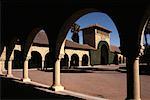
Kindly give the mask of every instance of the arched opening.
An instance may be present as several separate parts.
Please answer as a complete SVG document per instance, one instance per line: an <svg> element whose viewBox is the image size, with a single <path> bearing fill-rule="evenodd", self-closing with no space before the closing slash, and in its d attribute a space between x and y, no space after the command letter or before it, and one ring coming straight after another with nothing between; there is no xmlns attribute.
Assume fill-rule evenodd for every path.
<svg viewBox="0 0 150 100"><path fill-rule="evenodd" d="M103 39L99 38L95 39L97 37L94 32L97 32L94 29L89 32L89 36L87 36L87 37L90 42L91 43L88 43L92 45L89 45L97 49L97 44L101 41L105 41L108 43L104 43L99 46L98 50L93 50L92 54L89 54L90 62L94 61L93 62L93 64L91 63L93 65L97 65L101 64L101 61L103 65L104 64L108 64L109 56L109 52L110 50L109 45L110 47L110 42L108 38L106 37L101 38ZM69 22L65 24L62 28L62 30L60 30L60 36L57 37L61 37L57 40L58 43L57 48L59 52L59 47L62 47L58 45L62 45L60 44L63 43L64 40L66 35L66 33L68 38L69 36L71 39L72 34L71 31L69 30L72 24L75 22L75 23L79 24L81 29L84 28L85 28L91 25L92 24L97 24L97 21L93 23L89 23L88 24L88 20L89 22L92 20L88 18L87 17L87 21L83 22L82 20L80 25L79 21L80 22L81 21L76 20L80 17L85 14L85 17L87 13L87 15L91 12L96 10L88 10L90 11L86 10L85 11L84 13L84 9L82 13L82 11L79 13L77 14L76 12L75 17L73 14L72 19L69 19ZM76 53L75 54L75 50L78 50L78 48L75 48L73 52L74 53L71 57L71 61L70 62L71 68L75 68L75 67L79 66L79 59L78 55L80 54ZM83 36L83 34L80 35L80 31L79 34L79 43L83 44L85 43L84 40L80 40L81 36ZM117 39L118 38L118 34L116 34L117 33L119 32L115 32L115 34L116 35L113 35L113 32L112 35L114 36L115 36L117 35ZM115 40L115 41L117 40L116 37L114 38L112 38L111 41ZM91 59L91 55L94 54L92 60ZM67 31L70 31L71 34L68 34L67 33L67 32L70 33ZM100 40L96 42L98 43L95 43L95 40ZM98 16L96 17L97 19L98 21ZM99 17L100 19L104 17ZM108 37L110 34L107 34ZM92 39L91 36L91 35L93 35ZM111 25L109 24L109 26L113 26ZM84 65L83 63L82 61L82 65ZM71 47L70 44L69 46ZM93 18L95 18L94 16ZM107 27L106 25L105 27ZM99 33L101 33L100 31ZM102 57L101 55L102 53ZM102 61L101 60L102 58Z"/></svg>
<svg viewBox="0 0 150 100"><path fill-rule="evenodd" d="M29 61L29 68L41 68L42 64L42 57L40 53L36 51L32 51L31 54L31 59Z"/></svg>
<svg viewBox="0 0 150 100"><path fill-rule="evenodd" d="M65 69L69 67L68 64L69 58L67 54L66 55L65 53L64 58L61 59L60 66L62 69Z"/></svg>
<svg viewBox="0 0 150 100"><path fill-rule="evenodd" d="M45 60L44 65L45 63L44 69L48 70L46 69L50 68L53 68L54 67L53 64L51 56L52 55L49 51L49 53L47 53L45 57Z"/></svg>
<svg viewBox="0 0 150 100"><path fill-rule="evenodd" d="M106 45L104 43L101 48L101 64L103 65L107 65L108 63L108 50Z"/></svg>
<svg viewBox="0 0 150 100"><path fill-rule="evenodd" d="M14 50L14 58L12 68L15 69L21 69L22 67L22 60L21 51L17 50Z"/></svg>
<svg viewBox="0 0 150 100"><path fill-rule="evenodd" d="M90 25L90 24L94 24L101 23L102 26L107 27L111 30L113 30L111 31L114 33L110 34L112 38L113 37L110 41L114 43L112 44L116 44L117 42L117 46L120 46L120 35L117 34L119 34L117 29L115 25L115 22L112 21L115 19L111 19L114 17L112 15L108 13L103 12L99 11L101 10L90 8L86 9L83 9L76 12L67 20L66 21L62 27L61 27L59 36L57 37L59 37L57 41L58 42L57 47L58 51L59 51L63 42L66 36L67 37L71 38L72 33L71 32L71 28L73 24L74 26L74 23L76 23L80 26L80 30L81 29ZM81 31L79 31L79 43L82 43L83 42L82 35ZM92 19L91 15L88 19L88 15L93 13L94 13L98 14L97 13L101 14L94 17L93 18L92 20L91 17ZM85 22L82 20L84 16L85 18L86 16L85 21ZM81 22L82 24L82 25L80 24ZM93 22L91 21L94 20ZM67 34L70 33L71 33L71 34ZM90 22L89 20L90 19ZM58 54L57 55L58 57Z"/></svg>
<svg viewBox="0 0 150 100"><path fill-rule="evenodd" d="M82 66L88 66L88 61L89 59L87 55L85 53L82 58Z"/></svg>
<svg viewBox="0 0 150 100"><path fill-rule="evenodd" d="M79 58L77 54L73 54L71 57L70 65L72 69L73 66L73 68L79 66Z"/></svg>

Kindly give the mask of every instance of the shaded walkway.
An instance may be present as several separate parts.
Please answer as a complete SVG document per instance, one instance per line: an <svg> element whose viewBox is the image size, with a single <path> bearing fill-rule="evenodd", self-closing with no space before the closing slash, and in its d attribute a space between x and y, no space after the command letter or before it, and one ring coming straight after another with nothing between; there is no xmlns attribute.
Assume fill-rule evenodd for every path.
<svg viewBox="0 0 150 100"><path fill-rule="evenodd" d="M60 100L64 99L67 100L65 99L78 100L84 100L76 97L75 97L67 95L62 95L48 92L40 90L36 88L37 86L29 84L22 83L20 82L16 82L18 81L10 78L6 78L2 76L0 76L1 82L1 98L4 99L20 99L18 100L25 99L43 99L41 100L46 99L60 99L58 100L62 99Z"/></svg>

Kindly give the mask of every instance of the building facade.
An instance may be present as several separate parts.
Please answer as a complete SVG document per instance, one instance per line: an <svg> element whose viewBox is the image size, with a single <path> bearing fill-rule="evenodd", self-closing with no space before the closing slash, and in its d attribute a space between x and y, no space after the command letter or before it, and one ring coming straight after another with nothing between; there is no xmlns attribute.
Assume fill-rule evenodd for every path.
<svg viewBox="0 0 150 100"><path fill-rule="evenodd" d="M65 39L61 47L60 54L60 64L62 69L77 68L75 67L84 66L102 65L113 64L118 64L125 63L125 58L121 53L118 47L114 46L110 44L110 35L111 31L97 24L94 24L80 30L84 31L83 32L83 44L82 44L68 40ZM32 45L31 45L28 53L27 56L29 59L28 64L29 68L38 68L42 69L53 68L53 66L51 60L51 52L49 49L48 39L47 38L44 31L42 29L36 36L34 40L33 41ZM22 68L21 57L21 47L20 42L18 39L16 43L10 58L10 63L12 63L12 68L15 69ZM4 65L5 67L6 53L6 48L5 48L1 56L1 60L2 70L5 70Z"/></svg>

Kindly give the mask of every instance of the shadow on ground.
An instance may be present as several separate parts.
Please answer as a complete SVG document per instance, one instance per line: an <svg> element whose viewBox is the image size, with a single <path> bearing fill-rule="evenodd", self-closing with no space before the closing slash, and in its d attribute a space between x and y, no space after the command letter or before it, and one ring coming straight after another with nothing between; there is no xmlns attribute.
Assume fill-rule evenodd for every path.
<svg viewBox="0 0 150 100"><path fill-rule="evenodd" d="M146 65L140 65L139 68L140 70L139 71L140 75L150 75L150 66ZM119 72L126 73L127 71L126 67L120 67L118 70Z"/></svg>
<svg viewBox="0 0 150 100"><path fill-rule="evenodd" d="M60 72L63 73L93 73L95 71L115 71L118 69L116 68L106 68L108 67L104 68L94 68L90 67L92 68L81 68L67 69L61 69ZM48 72L53 72L53 69L49 69L45 70L41 70L43 71Z"/></svg>
<svg viewBox="0 0 150 100"><path fill-rule="evenodd" d="M64 99L67 100L65 99L69 100L67 99L71 100L69 99L74 100L83 100L83 99L67 95L63 95L47 92L37 89L36 89L34 85L21 83L16 81L13 80L15 79L7 78L6 78L2 76L0 76L1 82L1 98L2 100L11 99L20 99L18 100L25 99L43 99L41 100L45 99L44 100L53 99L62 100Z"/></svg>

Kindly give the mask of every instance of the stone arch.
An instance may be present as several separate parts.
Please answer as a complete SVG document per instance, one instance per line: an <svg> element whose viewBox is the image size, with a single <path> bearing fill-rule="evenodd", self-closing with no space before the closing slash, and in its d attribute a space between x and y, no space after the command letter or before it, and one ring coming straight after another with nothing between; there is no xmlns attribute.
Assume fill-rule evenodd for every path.
<svg viewBox="0 0 150 100"><path fill-rule="evenodd" d="M77 54L73 54L71 57L70 65L71 67L75 67L79 66L79 56Z"/></svg>
<svg viewBox="0 0 150 100"><path fill-rule="evenodd" d="M84 54L82 57L82 66L88 66L89 59L87 54Z"/></svg>
<svg viewBox="0 0 150 100"><path fill-rule="evenodd" d="M36 37L41 30L44 30L41 28L35 28L28 34L27 38L25 38L23 39L22 48L23 53L24 57L24 60L27 59L28 56L30 56L30 53L29 52L31 47L33 43L34 38ZM45 33L48 40L49 42L48 36L46 32L43 33ZM50 47L50 46L49 45L49 47Z"/></svg>
<svg viewBox="0 0 150 100"><path fill-rule="evenodd" d="M56 42L56 49L58 52L56 54L57 58L58 57L60 50L62 44L67 34L67 33L69 30L72 24L81 17L86 14L94 12L100 12L104 13L110 17L115 24L117 24L117 21L113 18L115 18L113 15L108 12L105 12L107 11L100 9L102 10L100 10L96 8L88 8L84 9L81 9L73 13L72 14L69 19L65 21L65 22L61 28L59 33L58 36L59 37ZM119 35L120 38L120 33ZM116 28L118 28L117 26ZM121 32L117 32L119 33Z"/></svg>
<svg viewBox="0 0 150 100"><path fill-rule="evenodd" d="M31 59L29 61L29 68L41 68L42 64L42 57L40 53L36 51L32 51L31 54Z"/></svg>
<svg viewBox="0 0 150 100"><path fill-rule="evenodd" d="M143 40L144 42L143 38L144 40L144 35L146 27L150 20L150 11L149 13L150 9L150 5L149 8L148 6L144 13L144 15L142 19L140 25L138 33L139 32L138 34L140 34L139 39L141 46L143 45Z"/></svg>
<svg viewBox="0 0 150 100"><path fill-rule="evenodd" d="M145 10L144 15L141 21L138 33L139 33L140 37L139 35L139 40L140 44L139 42L140 45L139 46L137 55L140 55L140 59L139 62L142 63L147 63L148 67L150 65L149 52L146 51L150 51L150 50L148 50L149 47L144 46L144 37L147 31L148 32L150 29L147 28L149 27L148 24L150 24L150 11L149 13L150 9L150 5L148 8L147 6L146 12Z"/></svg>
<svg viewBox="0 0 150 100"><path fill-rule="evenodd" d="M68 64L69 58L67 54L65 52L64 58L61 58L60 65L61 68L68 68L69 67Z"/></svg>

